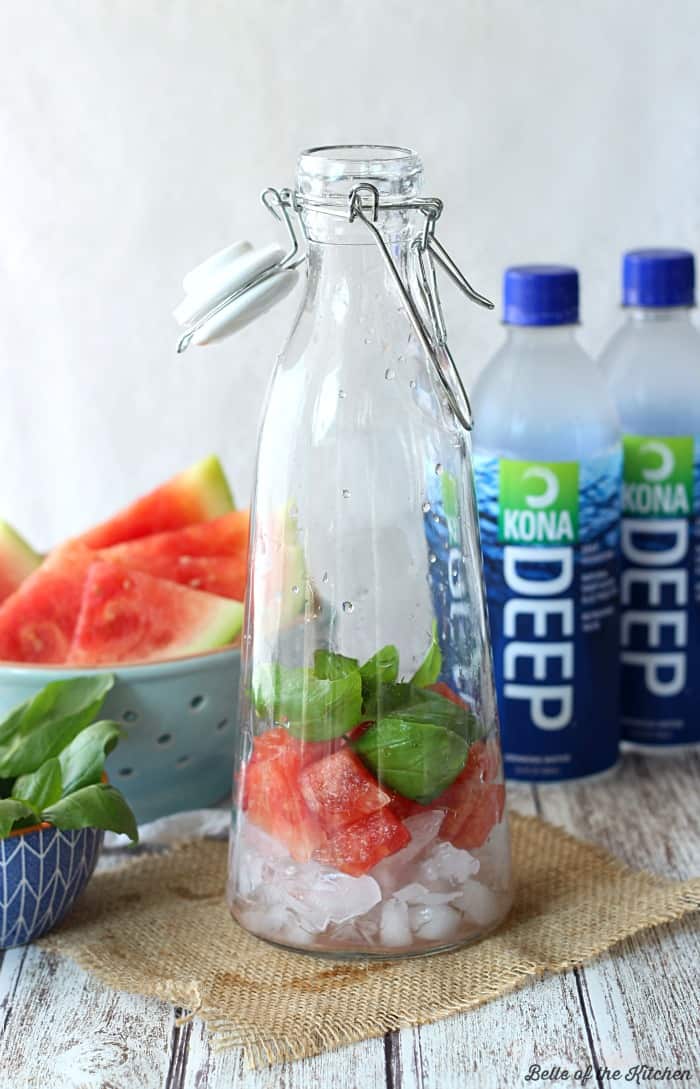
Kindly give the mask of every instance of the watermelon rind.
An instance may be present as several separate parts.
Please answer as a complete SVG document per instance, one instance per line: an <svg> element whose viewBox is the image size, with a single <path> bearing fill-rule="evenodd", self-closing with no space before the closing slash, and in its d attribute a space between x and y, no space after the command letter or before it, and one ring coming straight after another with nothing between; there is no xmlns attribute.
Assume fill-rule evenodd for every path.
<svg viewBox="0 0 700 1089"><path fill-rule="evenodd" d="M180 479L184 485L193 485L200 489L205 503L205 519L213 519L235 509L234 497L219 457L211 454L180 474Z"/></svg>
<svg viewBox="0 0 700 1089"><path fill-rule="evenodd" d="M240 634L243 626L244 607L241 602L222 598L218 609L212 614L210 623L199 632L197 637L186 643L178 644L177 653L184 655L195 654L217 649L227 644L234 642Z"/></svg>
<svg viewBox="0 0 700 1089"><path fill-rule="evenodd" d="M12 583L14 589L41 564L43 557L32 549L26 540L6 521L0 519L0 567L4 576L2 581Z"/></svg>

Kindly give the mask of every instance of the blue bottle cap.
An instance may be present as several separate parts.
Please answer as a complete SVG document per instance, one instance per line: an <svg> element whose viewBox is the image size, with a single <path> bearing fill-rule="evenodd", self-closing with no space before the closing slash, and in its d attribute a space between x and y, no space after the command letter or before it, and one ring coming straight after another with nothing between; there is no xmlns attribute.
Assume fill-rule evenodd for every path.
<svg viewBox="0 0 700 1089"><path fill-rule="evenodd" d="M689 307L695 304L695 278L694 255L689 251L681 249L650 248L627 252L624 256L622 273L623 285L623 307Z"/></svg>
<svg viewBox="0 0 700 1089"><path fill-rule="evenodd" d="M542 326L565 325L577 323L579 318L579 279L577 270L569 266L536 265L514 266L505 270L503 285L503 319L506 324L525 326Z"/></svg>

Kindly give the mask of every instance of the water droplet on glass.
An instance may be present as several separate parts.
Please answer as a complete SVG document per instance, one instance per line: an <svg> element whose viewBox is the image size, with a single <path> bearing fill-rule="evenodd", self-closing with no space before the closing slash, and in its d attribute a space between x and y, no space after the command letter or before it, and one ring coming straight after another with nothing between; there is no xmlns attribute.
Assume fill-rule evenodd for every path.
<svg viewBox="0 0 700 1089"><path fill-rule="evenodd" d="M392 368L387 368L384 376L387 381L393 380L395 377L395 372Z"/></svg>
<svg viewBox="0 0 700 1089"><path fill-rule="evenodd" d="M417 388L417 384L415 380L413 379L412 378L409 382L409 387L411 390L415 390Z"/></svg>
<svg viewBox="0 0 700 1089"><path fill-rule="evenodd" d="M347 614L352 613L354 609L354 604L350 601L347 600L342 603L342 608L343 612Z"/></svg>
<svg viewBox="0 0 700 1089"><path fill-rule="evenodd" d="M346 397L346 393L344 389L339 389L338 394L339 398L343 399Z"/></svg>
<svg viewBox="0 0 700 1089"><path fill-rule="evenodd" d="M371 342L371 338L367 337L365 337L363 342L365 345L369 345Z"/></svg>
<svg viewBox="0 0 700 1089"><path fill-rule="evenodd" d="M428 558L429 558L429 562L431 565L435 563L437 561L437 557L434 553L430 552Z"/></svg>
<svg viewBox="0 0 700 1089"><path fill-rule="evenodd" d="M443 472L443 467L441 463L437 463L435 467L435 473L440 476Z"/></svg>
<svg viewBox="0 0 700 1089"><path fill-rule="evenodd" d="M346 488L342 489L342 495L344 499L349 499L351 495L350 489Z"/></svg>
<svg viewBox="0 0 700 1089"><path fill-rule="evenodd" d="M299 594L300 590L299 586L295 584L294 584L291 589L292 589L292 593L297 594Z"/></svg>
<svg viewBox="0 0 700 1089"><path fill-rule="evenodd" d="M430 502L426 500L427 501L424 501L422 505L422 509L423 513L427 513L431 510L431 506Z"/></svg>
<svg viewBox="0 0 700 1089"><path fill-rule="evenodd" d="M435 523L439 523L440 521L440 517L438 514L434 514L433 516L433 520Z"/></svg>
<svg viewBox="0 0 700 1089"><path fill-rule="evenodd" d="M321 581L324 583L328 583L328 572L324 571L322 577Z"/></svg>

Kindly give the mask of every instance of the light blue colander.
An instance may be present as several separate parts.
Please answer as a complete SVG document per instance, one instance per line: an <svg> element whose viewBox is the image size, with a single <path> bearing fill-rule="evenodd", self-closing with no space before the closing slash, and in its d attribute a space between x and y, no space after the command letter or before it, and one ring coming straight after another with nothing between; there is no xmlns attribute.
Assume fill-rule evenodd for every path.
<svg viewBox="0 0 700 1089"><path fill-rule="evenodd" d="M117 681L105 700L101 716L121 723L125 735L107 761L107 774L127 799L140 823L179 811L213 805L231 793L237 719L238 690L240 675L240 650L230 648L169 662L101 669L73 669L66 667L0 666L0 715L34 694L52 680L113 671Z"/></svg>

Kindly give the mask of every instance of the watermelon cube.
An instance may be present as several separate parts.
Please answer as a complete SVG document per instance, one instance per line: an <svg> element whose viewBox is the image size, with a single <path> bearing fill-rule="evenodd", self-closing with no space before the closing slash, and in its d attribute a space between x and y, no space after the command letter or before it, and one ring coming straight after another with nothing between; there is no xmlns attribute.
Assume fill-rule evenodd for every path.
<svg viewBox="0 0 700 1089"><path fill-rule="evenodd" d="M376 779L349 747L343 747L336 752L308 765L300 775L300 787L306 802L325 830L330 833L353 823L387 805L391 800L390 794L383 790Z"/></svg>
<svg viewBox="0 0 700 1089"><path fill-rule="evenodd" d="M382 859L398 851L410 842L411 836L407 828L388 808L385 807L340 829L313 852L314 858L352 876L361 876L367 873Z"/></svg>

